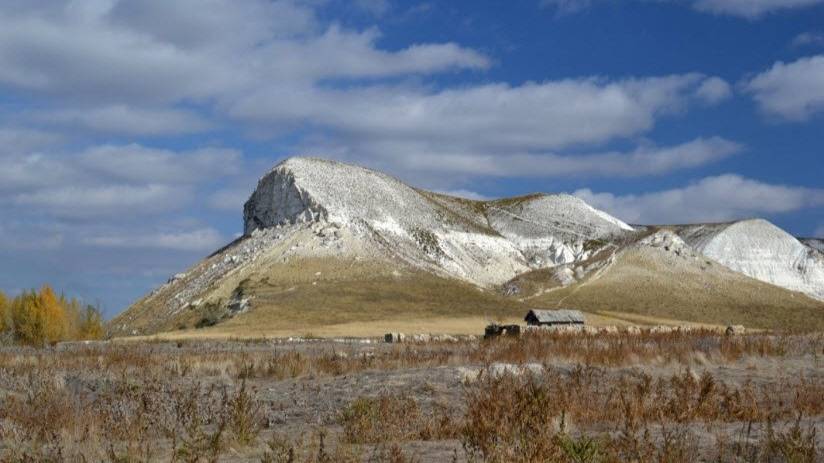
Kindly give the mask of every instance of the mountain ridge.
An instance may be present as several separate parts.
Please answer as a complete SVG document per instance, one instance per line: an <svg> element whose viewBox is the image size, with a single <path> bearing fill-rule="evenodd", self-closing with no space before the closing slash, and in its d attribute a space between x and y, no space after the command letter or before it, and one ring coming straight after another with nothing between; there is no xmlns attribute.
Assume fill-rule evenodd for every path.
<svg viewBox="0 0 824 463"><path fill-rule="evenodd" d="M243 209L244 235L153 292L116 317L110 325L113 334L143 334L201 324L204 311L215 311L218 324L235 317L248 318L247 311L262 313L295 298L276 291L300 291L318 298L315 305L348 309L329 299L340 293L378 312L394 301L387 288L417 301L430 312L437 308L437 298L426 294L428 285L465 294L473 287L485 297L489 307L509 307L511 303L497 299L499 294L513 294L511 282L531 272L548 273L562 288L583 286L633 246L690 253L689 272L698 272L705 258L735 267L736 272L717 274L735 287L757 287L744 282L748 276L824 298L824 289L816 281L824 266L814 254L806 257L798 249L813 250L766 221L756 221L749 233L764 235L762 241L749 241L734 233L737 223L633 227L569 194L535 194L485 201L470 200L411 187L395 177L362 167L316 158L294 157L281 162L264 174ZM349 276L347 268L366 264L385 280L384 290L372 286L373 295L351 291L364 284L364 274L355 271L346 285L323 272ZM279 283L293 278L280 271L285 268L301 274L300 262L317 260L336 263L316 275L308 275L294 288ZM774 244L793 251L793 261L788 265L775 254L766 268L749 254ZM728 253L720 244L732 239L747 243L746 249ZM338 293L326 293L313 287L332 280ZM456 299L448 311L466 313L465 303ZM815 307L817 303L804 300L803 307ZM302 309L312 313L311 299ZM419 293L407 294L412 287L419 287ZM792 267L801 261L803 272ZM281 317L289 318L292 314L283 310ZM667 259L654 253L652 259ZM407 287L395 285L402 279Z"/></svg>

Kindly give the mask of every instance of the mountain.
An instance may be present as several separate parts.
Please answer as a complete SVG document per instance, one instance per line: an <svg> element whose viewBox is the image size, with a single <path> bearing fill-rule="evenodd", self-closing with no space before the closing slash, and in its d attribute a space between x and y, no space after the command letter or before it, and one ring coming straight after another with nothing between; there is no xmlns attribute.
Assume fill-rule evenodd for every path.
<svg viewBox="0 0 824 463"><path fill-rule="evenodd" d="M815 298L824 300L824 256L802 243L797 239L764 219L753 219L724 224L684 226L679 232L694 249L732 269L762 281L803 293Z"/></svg>
<svg viewBox="0 0 824 463"><path fill-rule="evenodd" d="M693 308L718 306L725 323L744 318L760 326L768 324L746 311L756 307L824 318L824 303L811 297L824 298L821 255L766 221L744 221L731 224L660 227L631 226L573 196L540 194L478 202L417 189L383 173L356 166L313 158L289 158L264 175L243 209L244 235L138 301L109 324L114 335L143 334L198 327L238 334L307 331L323 326L372 323L377 331L385 322L457 319L463 317L500 318L518 316L531 304L573 305L584 310L613 310L688 319L702 318Z"/></svg>

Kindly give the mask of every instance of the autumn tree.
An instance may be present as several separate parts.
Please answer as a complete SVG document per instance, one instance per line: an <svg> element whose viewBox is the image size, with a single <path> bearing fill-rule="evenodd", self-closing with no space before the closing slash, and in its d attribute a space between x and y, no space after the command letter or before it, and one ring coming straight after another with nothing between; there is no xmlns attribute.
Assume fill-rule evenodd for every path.
<svg viewBox="0 0 824 463"><path fill-rule="evenodd" d="M57 296L50 286L45 285L38 291L32 290L23 292L9 302L3 297L0 301L0 315L7 314L0 317L0 331L9 331L17 342L38 346L65 340L83 340L102 339L105 334L103 318L100 310L93 306L83 304L78 300L73 298L69 299L63 295Z"/></svg>
<svg viewBox="0 0 824 463"><path fill-rule="evenodd" d="M13 301L11 309L11 319L15 336L20 341L27 344L38 345L53 343L65 339L67 332L67 317L63 306L49 285L44 285L39 292L32 291L23 293Z"/></svg>
<svg viewBox="0 0 824 463"><path fill-rule="evenodd" d="M75 337L76 339L87 340L91 340L102 339L105 334L103 318L99 309L88 304L85 309L80 312L78 317L77 330Z"/></svg>
<svg viewBox="0 0 824 463"><path fill-rule="evenodd" d="M68 323L69 319L66 315L66 311L61 301L54 293L50 286L44 285L40 291L38 299L38 309L43 319L43 335L45 342L52 343L65 339L69 327Z"/></svg>
<svg viewBox="0 0 824 463"><path fill-rule="evenodd" d="M0 290L0 335L9 329L9 322L7 321L8 315L8 300L4 293Z"/></svg>

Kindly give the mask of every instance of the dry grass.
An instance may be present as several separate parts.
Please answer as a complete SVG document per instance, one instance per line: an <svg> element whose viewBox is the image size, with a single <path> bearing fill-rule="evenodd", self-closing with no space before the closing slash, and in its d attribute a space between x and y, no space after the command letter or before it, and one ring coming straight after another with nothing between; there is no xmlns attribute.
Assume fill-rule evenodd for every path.
<svg viewBox="0 0 824 463"><path fill-rule="evenodd" d="M442 317L390 319L381 319L310 327L271 329L265 325L258 327L245 323L223 323L209 328L179 330L161 333L153 336L119 338L125 341L170 340L272 339L311 335L315 337L332 338L355 337L381 337L387 332L414 333L432 333L456 335L477 335L483 332L485 326L492 322L503 324L523 324L523 317L519 315L509 316ZM603 312L603 313L586 313L587 324L595 327L612 326L652 326L656 325L679 326L698 326L706 328L723 330L724 326L686 322L678 320L640 316L633 314Z"/></svg>
<svg viewBox="0 0 824 463"><path fill-rule="evenodd" d="M666 378L655 379L645 374L610 377L601 370L589 367L578 367L569 375L550 370L541 375L488 377L467 391L467 410L462 431L463 446L471 456L490 462L599 461L645 461L686 462L717 460L722 461L773 461L814 462L819 453L815 436L817 429L814 421L802 418L820 417L824 411L824 379L783 384L729 386L718 382L710 373L698 377L688 371ZM701 448L696 434L703 429L716 433L715 447ZM737 431L729 433L730 424Z"/></svg>
<svg viewBox="0 0 824 463"><path fill-rule="evenodd" d="M393 462L416 461L414 444L448 442L464 446L456 461L697 461L698 457L714 461L814 461L821 456L818 439L824 412L824 377L820 373L824 342L821 336L755 334L731 337L701 330L686 333L578 335L541 334L491 341L369 346L369 350L334 344L285 345L261 343L129 343L55 349L7 348L0 350L0 461L138 461ZM771 363L793 365L803 361L805 375L775 373L759 380L727 382L717 373L693 373L693 368L708 365L738 365L766 360ZM462 383L455 379L410 390L394 385L391 374L418 376L422 371L450 371L468 365L482 370L479 380ZM296 391L312 399L295 410L331 407L332 414L320 420L304 414L284 423L279 394ZM533 375L497 375L483 368L496 362L545 364L546 369ZM344 382L356 378L339 407L318 388L332 381ZM357 386L370 379L386 383L380 393L365 393ZM651 373L630 365L652 366ZM453 458L442 453L437 461Z"/></svg>
<svg viewBox="0 0 824 463"><path fill-rule="evenodd" d="M627 252L618 257L615 263L597 279L553 291L529 300L533 304L554 307L559 305L598 312L617 312L719 325L738 324L756 328L802 331L824 331L824 303L741 275L712 262L706 261L699 265L690 259L686 260L662 251L645 250Z"/></svg>
<svg viewBox="0 0 824 463"><path fill-rule="evenodd" d="M132 325L164 333L163 338L257 338L311 334L318 336L378 336L390 331L477 334L490 321L519 321L530 307L576 308L592 314L591 324L647 324L646 319L667 319L666 324L680 324L684 321L715 326L733 324L765 329L824 330L824 303L748 278L711 263L685 261L662 252L653 259L645 252L630 251L624 254L598 278L522 300L517 297L505 297L495 289L486 290L455 280L382 262L359 262L330 259L300 259L254 269L253 276L234 275L212 292L219 298L213 304L223 304L230 293L240 288L245 296L251 296L251 310L210 327L197 329L209 315L205 311L209 304L185 310L169 320L150 306L141 306L126 313L136 317ZM553 284L547 271L537 271L518 277L524 295ZM112 323L122 323L126 314Z"/></svg>

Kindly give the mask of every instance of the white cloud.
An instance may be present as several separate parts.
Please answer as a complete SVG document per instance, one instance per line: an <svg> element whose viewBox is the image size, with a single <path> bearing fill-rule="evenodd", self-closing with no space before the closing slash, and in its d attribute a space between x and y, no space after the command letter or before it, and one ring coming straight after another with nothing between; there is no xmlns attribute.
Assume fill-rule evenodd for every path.
<svg viewBox="0 0 824 463"><path fill-rule="evenodd" d="M377 30L353 31L333 25L321 29L310 8L285 1L273 2L254 0L239 5L229 0L208 0L208 6L193 1L169 3L155 0L143 2L95 2L78 9L72 2L60 1L29 8L15 8L0 4L0 82L64 100L144 105L194 100L203 101L218 99L231 101L238 92L247 93L251 89L295 82L314 83L324 79L339 78L387 77L410 73L424 73L464 68L475 69L489 67L490 61L479 53L450 43L422 44L391 52L378 49L374 43L380 35Z"/></svg>
<svg viewBox="0 0 824 463"><path fill-rule="evenodd" d="M287 124L312 124L330 128L340 134L357 139L408 141L425 140L430 144L470 143L474 149L507 152L528 149L553 149L578 144L594 144L641 133L653 128L657 117L681 111L694 101L707 78L697 73L660 77L613 81L591 78L529 83L515 87L504 84L491 84L435 92L403 87L370 87L343 91L271 86L242 98L230 108L230 115L252 122Z"/></svg>
<svg viewBox="0 0 824 463"><path fill-rule="evenodd" d="M175 151L149 148L135 144L125 145L104 145L92 147L79 153L67 153L1 154L4 168L0 170L0 205L17 206L16 214L24 214L29 210L62 218L104 218L116 222L128 218L180 209L193 199L197 187L215 180L230 178L239 172L242 156L235 150L208 148L190 151Z"/></svg>
<svg viewBox="0 0 824 463"><path fill-rule="evenodd" d="M376 17L380 17L386 14L389 10L391 6L388 0L355 0L355 5L359 8L363 10Z"/></svg>
<svg viewBox="0 0 824 463"><path fill-rule="evenodd" d="M725 81L717 77L712 77L703 81L696 91L696 95L704 100L709 104L715 104L721 101L728 99L732 94L731 86Z"/></svg>
<svg viewBox="0 0 824 463"><path fill-rule="evenodd" d="M26 128L8 127L0 127L0 155L27 152L55 145L64 140L62 136L54 133Z"/></svg>
<svg viewBox="0 0 824 463"><path fill-rule="evenodd" d="M541 7L548 8L555 8L559 14L575 13L588 8L592 5L593 1L591 0L541 0L539 4Z"/></svg>
<svg viewBox="0 0 824 463"><path fill-rule="evenodd" d="M806 120L814 113L824 110L824 54L800 59L790 63L777 62L768 70L755 76L743 84L746 91L752 94L762 111L768 114L774 115L791 120Z"/></svg>
<svg viewBox="0 0 824 463"><path fill-rule="evenodd" d="M252 192L249 188L234 188L232 189L221 189L213 193L208 200L210 206L215 209L233 212L241 211L244 203L248 200Z"/></svg>
<svg viewBox="0 0 824 463"><path fill-rule="evenodd" d="M191 200L192 193L188 188L165 185L150 184L138 186L114 185L88 186L59 186L43 188L33 192L12 195L13 204L29 207L35 207L42 211L47 211L58 217L71 218L80 218L107 217L115 220L119 214L128 217L163 212L178 209Z"/></svg>
<svg viewBox="0 0 824 463"><path fill-rule="evenodd" d="M805 33L798 34L793 40L791 44L796 47L809 46L824 46L824 33L818 32L803 32Z"/></svg>
<svg viewBox="0 0 824 463"><path fill-rule="evenodd" d="M199 132L209 129L211 125L197 114L180 110L161 108L143 108L120 104L116 105L77 109L63 109L34 113L34 119L43 122L64 126L89 129L95 131L135 136L144 135L169 135Z"/></svg>
<svg viewBox="0 0 824 463"><path fill-rule="evenodd" d="M697 11L735 16L750 19L756 19L766 14L784 10L805 8L824 3L824 0L640 0L646 2L682 4L689 5ZM541 0L539 4L543 7L553 7L561 14L578 12L590 7L596 3L607 3L607 0Z"/></svg>
<svg viewBox="0 0 824 463"><path fill-rule="evenodd" d="M824 205L824 190L766 183L730 174L705 178L697 182L681 188L635 195L616 195L609 193L596 193L589 189L578 190L574 194L592 205L631 223L662 224L725 221L771 214L783 213Z"/></svg>
<svg viewBox="0 0 824 463"><path fill-rule="evenodd" d="M188 184L204 182L237 173L241 162L241 154L237 150L208 148L177 152L169 150L149 148L134 144L128 145L105 145L93 147L80 154L77 161L85 169L97 172L104 177L117 182L124 182L178 184Z"/></svg>
<svg viewBox="0 0 824 463"><path fill-rule="evenodd" d="M442 150L416 142L402 143L379 143L367 142L354 148L358 155L380 158L380 153L390 152L396 156L383 161L383 168L403 172L431 172L446 176L461 174L472 177L479 176L504 177L542 177L549 178L572 177L638 177L664 174L679 170L692 168L721 160L742 151L742 145L719 137L697 139L683 144L666 147L644 146L628 152L611 152L590 154L562 155L550 153L518 153L508 154L480 151L464 146L458 146L451 150ZM347 153L340 153L340 157L347 158Z"/></svg>
<svg viewBox="0 0 824 463"><path fill-rule="evenodd" d="M726 14L753 19L768 13L782 10L807 7L822 4L822 0L696 0L694 6L698 10L721 14Z"/></svg>
<svg viewBox="0 0 824 463"><path fill-rule="evenodd" d="M209 227L191 230L151 233L142 233L138 235L131 235L127 233L119 233L115 235L103 235L84 238L83 244L92 246L108 248L135 248L166 249L184 251L211 251L219 247L228 240L217 231Z"/></svg>

